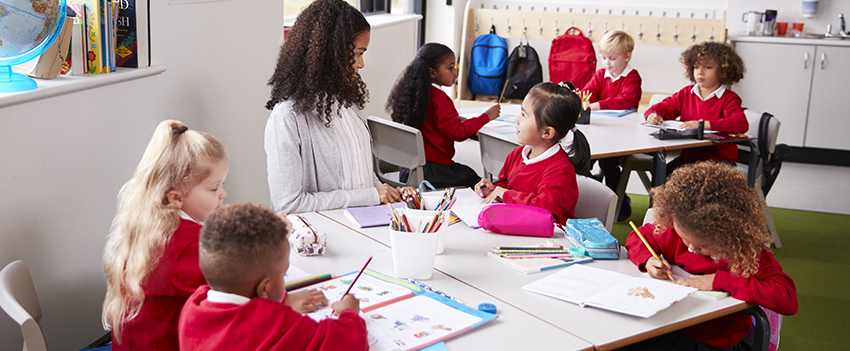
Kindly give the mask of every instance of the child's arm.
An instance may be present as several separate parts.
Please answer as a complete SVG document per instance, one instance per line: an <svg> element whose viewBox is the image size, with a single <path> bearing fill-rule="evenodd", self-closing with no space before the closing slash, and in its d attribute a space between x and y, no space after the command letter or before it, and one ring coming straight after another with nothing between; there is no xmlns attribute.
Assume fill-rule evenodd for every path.
<svg viewBox="0 0 850 351"><path fill-rule="evenodd" d="M647 271L648 261L654 258L652 254L633 230L627 237L626 246L628 253L629 259L643 272ZM652 222L638 228L643 236L655 252L660 255L665 256L664 248L669 246L668 240L673 236L666 232L656 235L654 234L655 226ZM672 253L667 253L667 255L672 257Z"/></svg>
<svg viewBox="0 0 850 351"><path fill-rule="evenodd" d="M484 113L477 117L468 119L461 119L451 99L447 95L443 94L443 96L438 96L431 98L436 100L432 102L429 118L436 118L438 131L442 135L454 141L463 141L476 133L486 124L491 120L497 118L500 112L500 105L495 105L490 108Z"/></svg>
<svg viewBox="0 0 850 351"><path fill-rule="evenodd" d="M723 132L736 133L746 133L749 127L747 119L742 106L742 100L738 95L728 89L725 94L730 94L731 96L724 104L722 108L722 115L718 119L714 119L710 121L706 121L705 129L715 130Z"/></svg>
<svg viewBox="0 0 850 351"><path fill-rule="evenodd" d="M535 192L523 192L515 190L506 190L500 195L504 203L509 204L517 204L537 207L549 210L554 216L562 215L576 204L578 196L578 189L576 188L575 175L570 173L565 168L550 170L546 175L542 176L538 184Z"/></svg>
<svg viewBox="0 0 850 351"><path fill-rule="evenodd" d="M724 270L717 271L713 281L713 290L723 290L729 292L732 297L762 306L784 315L794 315L798 309L798 304L795 284L791 278L783 272L781 267L773 255L767 250L763 250L759 262L759 269L757 273L747 278L732 274Z"/></svg>
<svg viewBox="0 0 850 351"><path fill-rule="evenodd" d="M322 304L326 306L330 303L322 292L316 289L309 289L285 294L284 304L291 307L294 310L300 313L308 313L316 311L316 304Z"/></svg>
<svg viewBox="0 0 850 351"><path fill-rule="evenodd" d="M580 90L583 92L587 92L591 93L589 101L591 103L591 107L596 101L598 101L601 91L602 84L604 83L604 78L605 68L597 70L590 81Z"/></svg>
<svg viewBox="0 0 850 351"><path fill-rule="evenodd" d="M597 102L600 109L623 109L621 110L637 108L640 102L642 90L641 89L642 79L635 69L626 76L621 78L623 81L620 90L620 94L612 98L601 100Z"/></svg>
<svg viewBox="0 0 850 351"><path fill-rule="evenodd" d="M644 113L648 123L655 124L661 124L661 120L656 123L651 123L651 117L653 114L658 116L662 121L675 119L681 115L682 102L685 95L686 94L690 93L691 86L688 86L671 96L652 106Z"/></svg>

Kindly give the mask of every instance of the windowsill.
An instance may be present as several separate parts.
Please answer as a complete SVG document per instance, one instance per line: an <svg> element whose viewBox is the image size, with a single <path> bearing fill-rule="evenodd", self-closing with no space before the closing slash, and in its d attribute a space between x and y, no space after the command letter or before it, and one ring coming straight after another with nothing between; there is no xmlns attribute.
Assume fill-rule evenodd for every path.
<svg viewBox="0 0 850 351"><path fill-rule="evenodd" d="M0 108L33 101L51 98L57 96L119 83L156 75L164 72L167 67L160 65L153 65L153 66L136 69L130 68L118 68L116 72L106 74L94 75L72 76L61 76L57 78L48 80L42 79L35 79L38 85L37 89L28 91L11 93L0 93Z"/></svg>
<svg viewBox="0 0 850 351"><path fill-rule="evenodd" d="M373 29L395 24L413 20L418 20L422 19L422 15L414 14L388 14L385 13L381 14L376 14L372 15L368 14L363 14ZM292 26L296 20L292 19L293 20L284 21L284 26Z"/></svg>

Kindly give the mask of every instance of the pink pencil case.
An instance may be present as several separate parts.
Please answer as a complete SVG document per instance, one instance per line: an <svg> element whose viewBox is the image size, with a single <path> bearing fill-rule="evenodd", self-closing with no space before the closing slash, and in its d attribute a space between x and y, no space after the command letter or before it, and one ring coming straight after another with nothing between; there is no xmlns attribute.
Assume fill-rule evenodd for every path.
<svg viewBox="0 0 850 351"><path fill-rule="evenodd" d="M542 237L552 237L554 233L554 217L549 211L541 208L521 205L498 204L485 207L480 213L478 219L478 223L483 229L502 234Z"/></svg>

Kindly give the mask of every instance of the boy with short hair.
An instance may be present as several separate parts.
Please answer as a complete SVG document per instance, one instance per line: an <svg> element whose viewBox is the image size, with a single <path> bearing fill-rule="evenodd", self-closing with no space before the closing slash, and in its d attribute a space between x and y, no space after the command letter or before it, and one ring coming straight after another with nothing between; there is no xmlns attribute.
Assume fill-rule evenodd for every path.
<svg viewBox="0 0 850 351"><path fill-rule="evenodd" d="M207 217L200 236L199 263L201 271L209 285L201 285L188 300L181 311L178 330L180 349L189 350L368 350L366 324L359 314L359 301L350 294L332 305L339 318L327 319L317 322L289 307L310 311L315 309L315 303L329 303L320 291L286 294L283 278L289 266L289 248L288 236L291 224L268 209L248 204L237 204L218 209Z"/></svg>
<svg viewBox="0 0 850 351"><path fill-rule="evenodd" d="M590 81L584 86L583 91L592 93L589 101L591 110L608 109L618 110L637 109L641 98L641 86L642 80L638 72L629 66L635 41L626 33L620 30L612 30L605 34L600 40L598 48L604 68L598 70ZM622 157L599 159L599 164L605 179L605 184L611 189L616 191L620 178L621 171L620 164ZM626 219L631 215L630 199L627 195L623 200L617 219L618 222Z"/></svg>
<svg viewBox="0 0 850 351"><path fill-rule="evenodd" d="M600 40L598 47L603 67L597 71L589 82L584 86L583 91L592 93L589 101L591 110L608 109L637 109L641 96L641 76L629 65L634 47L634 40L626 33L620 30L612 30L605 34Z"/></svg>

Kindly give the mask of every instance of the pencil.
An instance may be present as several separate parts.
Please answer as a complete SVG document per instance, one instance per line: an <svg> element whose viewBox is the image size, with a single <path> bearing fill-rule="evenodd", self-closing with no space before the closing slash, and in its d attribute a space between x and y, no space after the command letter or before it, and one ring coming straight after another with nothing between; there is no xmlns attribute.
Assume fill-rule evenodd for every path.
<svg viewBox="0 0 850 351"><path fill-rule="evenodd" d="M370 256L355 278L354 278L346 291L341 297L345 297L345 295L348 295L351 289L355 284L357 280L366 268L372 259L372 257Z"/></svg>
<svg viewBox="0 0 850 351"><path fill-rule="evenodd" d="M298 280L291 282L285 283L285 290L289 291L300 288L306 286L315 284L324 281L328 280L332 278L332 274L324 274L315 276Z"/></svg>
<svg viewBox="0 0 850 351"><path fill-rule="evenodd" d="M506 81L504 85L503 89L500 95L498 102L500 104L502 102L503 96L509 81L509 79L506 79Z"/></svg>
<svg viewBox="0 0 850 351"><path fill-rule="evenodd" d="M507 181L507 178L503 178L491 183L494 185ZM479 187L482 189L486 188L485 184Z"/></svg>
<svg viewBox="0 0 850 351"><path fill-rule="evenodd" d="M633 221L630 221L629 223L639 237L654 257L660 261L662 261L649 244L636 226ZM675 281L674 280L672 276L668 270L666 273L668 277L669 277L671 281Z"/></svg>

